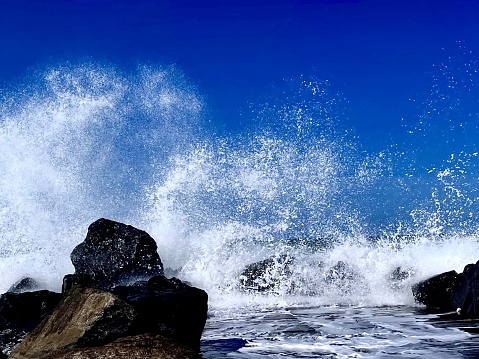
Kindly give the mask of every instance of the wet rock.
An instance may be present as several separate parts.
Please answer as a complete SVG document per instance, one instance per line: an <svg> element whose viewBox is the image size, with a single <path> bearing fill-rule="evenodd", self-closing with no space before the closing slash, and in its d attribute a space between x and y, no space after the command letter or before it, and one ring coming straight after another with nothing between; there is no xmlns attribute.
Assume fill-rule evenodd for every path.
<svg viewBox="0 0 479 359"><path fill-rule="evenodd" d="M346 294L351 292L355 289L362 288L366 286L363 276L358 273L347 263L342 261L339 261L325 273L324 279L326 284L331 285L339 289Z"/></svg>
<svg viewBox="0 0 479 359"><path fill-rule="evenodd" d="M52 292L47 290L40 291L20 293L11 293L7 292L0 296L0 329L20 329L28 332L35 328L40 322L61 300L61 294Z"/></svg>
<svg viewBox="0 0 479 359"><path fill-rule="evenodd" d="M22 293L8 292L0 296L0 353L8 354L21 342L26 335L38 325L61 300L61 294L52 292L45 290L40 291Z"/></svg>
<svg viewBox="0 0 479 359"><path fill-rule="evenodd" d="M108 347L107 352L118 353L123 350L123 344L113 347L108 346L116 339L135 336L160 335L164 338L168 337L180 347L185 344L191 352L198 351L201 336L207 317L207 294L202 290L193 287L175 278L167 279L163 274L163 268L154 240L145 232L124 224L100 218L90 226L85 241L76 247L71 255L76 273L66 275L63 282L63 294L55 293L54 301L43 299L49 291L26 293L6 293L0 299L0 350L6 354L13 350L11 358L41 358L64 353L75 348L95 346ZM143 353L141 342L134 342L128 358L145 357L157 358ZM29 280L11 288L13 292L29 286ZM31 304L25 300L31 296L41 298ZM23 342L13 349L24 336ZM164 344L154 342L160 347ZM58 304L56 308L49 313Z"/></svg>
<svg viewBox="0 0 479 359"><path fill-rule="evenodd" d="M475 318L479 317L479 262L472 264L465 265L463 272L458 274L454 271L446 272L427 279L414 285L412 289L415 300L419 303L426 305L427 309L442 311L453 311L465 318Z"/></svg>
<svg viewBox="0 0 479 359"><path fill-rule="evenodd" d="M466 265L462 273L457 274L455 271L446 272L427 279L414 285L412 289L415 300L419 303L426 305L427 309L446 312L453 311L462 316L468 318L475 318L479 317L479 261L478 263Z"/></svg>
<svg viewBox="0 0 479 359"><path fill-rule="evenodd" d="M388 280L389 278L391 288L394 289L398 290L404 287L406 281L411 278L415 276L416 271L412 268L404 268L400 266L399 266L389 273Z"/></svg>
<svg viewBox="0 0 479 359"><path fill-rule="evenodd" d="M241 273L239 278L240 286L243 290L251 290L260 292L273 291L277 290L280 286L285 284L292 275L292 267L294 260L291 256L285 254L277 256L271 257L261 261L253 263L245 267L245 268Z"/></svg>
<svg viewBox="0 0 479 359"><path fill-rule="evenodd" d="M479 261L475 264L470 264L466 265L462 273L458 274L454 283L451 299L451 304L452 310L456 310L460 307L460 315L466 317L472 317L476 318L479 317Z"/></svg>
<svg viewBox="0 0 479 359"><path fill-rule="evenodd" d="M452 303L453 291L456 284L456 280L458 275L456 271L448 271L450 272L445 272L422 281L413 285L412 288L413 295L416 302L426 305L427 308L442 311L450 311L455 309Z"/></svg>
<svg viewBox="0 0 479 359"><path fill-rule="evenodd" d="M30 292L38 290L41 288L40 284L34 279L29 277L25 277L20 280L12 285L8 290L7 292L12 293L17 293Z"/></svg>
<svg viewBox="0 0 479 359"><path fill-rule="evenodd" d="M0 358L4 357L1 355L5 355L5 359L9 355L14 348L21 342L28 333L26 331L19 329L10 329L6 329L0 330Z"/></svg>
<svg viewBox="0 0 479 359"><path fill-rule="evenodd" d="M10 358L14 359L25 358L41 358L61 350L77 347L95 346L110 342L128 333L135 317L135 312L132 307L111 293L91 288L74 287L62 300L53 312L46 318L31 332L25 338L11 353Z"/></svg>
<svg viewBox="0 0 479 359"><path fill-rule="evenodd" d="M201 356L196 353L193 349L180 345L171 339L160 335L150 334L142 334L144 335L130 336L119 339L111 343L98 347L77 348L58 352L52 355L48 356L48 359L69 359L73 358L80 359L102 359L106 358L125 359L145 358L152 359L201 359ZM37 358L40 359L47 359L45 358Z"/></svg>
<svg viewBox="0 0 479 359"><path fill-rule="evenodd" d="M410 278L415 275L415 270L411 268L407 268L405 269L399 266L398 266L390 273L389 278L391 281L402 281L406 280Z"/></svg>
<svg viewBox="0 0 479 359"><path fill-rule="evenodd" d="M90 286L102 289L111 289L116 285L134 281L143 278L149 278L153 276L163 274L163 266L157 251L156 241L146 232L125 224L102 218L91 224L84 242L75 247L71 254L71 259L75 269L75 275L81 277L84 282L87 277L91 279Z"/></svg>
<svg viewBox="0 0 479 359"><path fill-rule="evenodd" d="M114 293L133 306L138 314L131 330L136 334L149 332L168 336L185 345L198 349L201 336L207 317L207 301L208 297L205 291L188 285L175 278L168 279L163 276L157 276L145 281L141 281L129 286L119 286L114 289Z"/></svg>

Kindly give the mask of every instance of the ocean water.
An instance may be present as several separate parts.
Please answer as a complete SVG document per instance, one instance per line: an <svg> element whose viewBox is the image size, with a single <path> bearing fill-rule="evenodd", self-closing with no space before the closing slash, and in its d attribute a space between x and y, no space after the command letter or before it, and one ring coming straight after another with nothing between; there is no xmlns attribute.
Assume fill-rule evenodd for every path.
<svg viewBox="0 0 479 359"><path fill-rule="evenodd" d="M478 113L473 59L453 65L443 64L435 70L430 92L413 100L414 115L404 121L403 129L384 150L370 151L342 120L347 110L347 99L333 90L330 82L306 76L289 79L249 107L255 126L234 135L217 134L206 99L177 66L143 65L127 73L111 65L96 63L61 64L38 70L1 94L0 139L0 292L24 276L34 277L50 290L60 290L62 277L73 270L68 254L84 237L89 224L102 216L145 229L156 239L164 266L178 271L178 276L209 293L209 316L203 336L202 351L204 358L236 357L413 358L419 357L464 358L479 356L476 334L463 329L475 323L446 323L414 303L410 288L413 283L438 273L454 269L458 271L479 259L477 176L478 154L474 146ZM240 276L246 265L271 257L278 262L260 279L268 289L261 293L240 286ZM279 259L285 256L292 261L286 274Z"/></svg>

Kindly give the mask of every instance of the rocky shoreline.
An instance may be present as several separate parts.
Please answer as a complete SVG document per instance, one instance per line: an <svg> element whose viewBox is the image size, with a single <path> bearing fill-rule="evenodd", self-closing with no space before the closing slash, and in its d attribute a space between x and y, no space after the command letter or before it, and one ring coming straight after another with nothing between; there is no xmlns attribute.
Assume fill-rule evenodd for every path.
<svg viewBox="0 0 479 359"><path fill-rule="evenodd" d="M90 224L85 240L73 249L70 257L76 272L64 276L61 294L42 289L34 279L23 278L0 297L0 358L22 359L97 358L200 358L200 340L207 319L208 303L207 293L174 277L166 277L155 240L146 232L125 224L102 218ZM441 320L475 320L479 315L479 263L467 265L461 274L450 270L414 284L411 289L416 302L425 305L426 311L447 314L441 316ZM300 287L293 279L295 268L295 258L284 254L247 265L239 275L238 288L243 291L261 293L273 292L287 283L287 292L305 294L298 291ZM362 279L351 265L340 261L330 268L323 268L325 283L340 283L346 296L351 284ZM390 273L389 280L392 286L401 288L406 280L413 278L415 270L398 267Z"/></svg>
<svg viewBox="0 0 479 359"><path fill-rule="evenodd" d="M139 357L158 358L198 358L200 339L206 321L208 295L202 290L191 286L175 278L166 278L155 241L145 232L128 225L106 219L100 219L90 225L85 240L72 250L71 259L76 272L65 276L61 294L38 289L35 280L25 278L0 297L0 357L16 359L25 358L135 358Z"/></svg>

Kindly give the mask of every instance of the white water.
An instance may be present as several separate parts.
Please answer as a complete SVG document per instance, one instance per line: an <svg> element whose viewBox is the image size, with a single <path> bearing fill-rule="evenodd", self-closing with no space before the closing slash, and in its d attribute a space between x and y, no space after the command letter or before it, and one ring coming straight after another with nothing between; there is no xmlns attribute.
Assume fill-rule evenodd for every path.
<svg viewBox="0 0 479 359"><path fill-rule="evenodd" d="M203 127L204 104L196 89L173 67L141 67L133 73L125 74L108 67L90 64L58 66L35 74L16 91L4 92L1 109L0 138L0 292L25 275L42 280L46 288L59 290L62 276L73 271L68 254L84 237L88 224L101 217L127 222L147 231L157 240L164 267L181 268L180 277L209 292L211 307L219 309L242 307L285 307L293 305L414 305L409 285L428 276L451 269L462 270L463 266L478 260L479 244L473 232L437 236L448 213L445 204L452 196L438 200L438 193L449 185L443 163L435 185L436 194L422 199L427 205L423 207L415 198L407 209L400 206L393 211L407 214L408 223L391 217L387 226L378 227L372 222L387 204L388 190L400 195L413 191L394 176L394 157L386 153L363 153L339 124L337 98L327 83L298 80L300 97L283 106L265 106L258 116L260 124L275 119L278 124L228 138L220 138ZM278 254L288 254L295 259L292 277L282 278L282 284L268 295L245 294L238 290L238 276L247 264ZM347 263L356 274L355 280L325 281L328 271L339 261ZM388 276L398 267L408 270L412 276L394 287ZM389 234L379 242L368 240L368 234Z"/></svg>

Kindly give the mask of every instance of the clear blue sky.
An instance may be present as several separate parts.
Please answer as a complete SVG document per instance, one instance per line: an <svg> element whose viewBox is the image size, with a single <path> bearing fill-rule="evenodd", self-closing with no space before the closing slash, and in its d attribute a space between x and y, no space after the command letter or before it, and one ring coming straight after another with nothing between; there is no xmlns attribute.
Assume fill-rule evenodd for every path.
<svg viewBox="0 0 479 359"><path fill-rule="evenodd" d="M408 99L430 89L432 65L443 60L444 49L453 49L458 41L463 41L472 49L479 49L479 1L471 0L407 0L403 1L363 0L338 1L328 0L259 0L255 1L167 0L2 0L0 4L0 84L6 85L21 78L32 68L59 61L87 58L107 62L128 69L142 62L176 64L199 88L215 118L224 123L226 130L237 131L250 118L238 115L257 96L285 78L311 74L330 80L334 90L341 93L349 100L347 126L353 128L364 142L380 147L399 129L401 117L407 116Z"/></svg>

